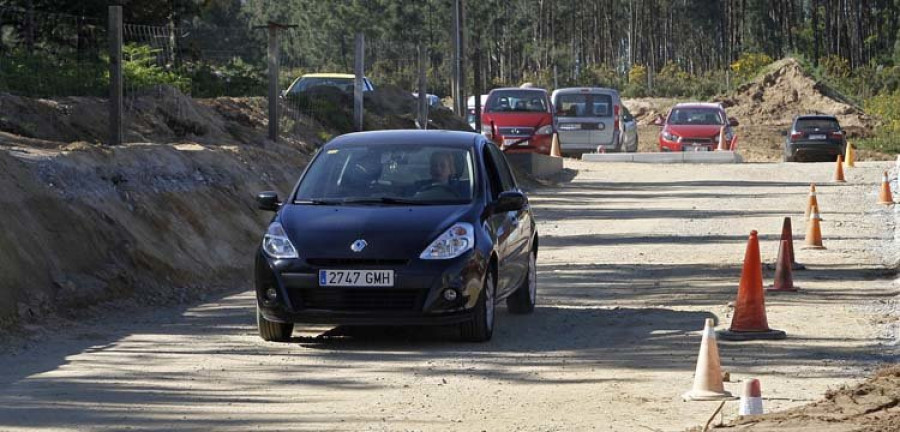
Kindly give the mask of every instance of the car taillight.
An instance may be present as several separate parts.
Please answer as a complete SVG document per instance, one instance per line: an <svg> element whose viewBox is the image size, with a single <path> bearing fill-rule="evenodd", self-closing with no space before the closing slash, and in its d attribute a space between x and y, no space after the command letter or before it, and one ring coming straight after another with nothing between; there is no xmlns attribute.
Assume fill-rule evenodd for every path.
<svg viewBox="0 0 900 432"><path fill-rule="evenodd" d="M803 137L803 133L801 132L792 132L790 137L791 139L791 141L795 141Z"/></svg>
<svg viewBox="0 0 900 432"><path fill-rule="evenodd" d="M843 138L844 134L844 132L842 131L834 131L836 132L831 132L830 135L831 138L839 139Z"/></svg>
<svg viewBox="0 0 900 432"><path fill-rule="evenodd" d="M614 105L614 130L618 130L619 128L619 118L620 106L618 105Z"/></svg>

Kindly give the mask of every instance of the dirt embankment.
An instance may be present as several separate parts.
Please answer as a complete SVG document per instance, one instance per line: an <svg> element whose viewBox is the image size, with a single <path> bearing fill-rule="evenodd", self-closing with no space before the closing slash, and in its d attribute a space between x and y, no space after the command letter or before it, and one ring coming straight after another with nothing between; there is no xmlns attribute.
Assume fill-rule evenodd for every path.
<svg viewBox="0 0 900 432"><path fill-rule="evenodd" d="M712 430L729 430L759 432L851 432L880 432L900 430L900 367L895 366L878 371L874 377L858 385L846 386L828 392L822 400L807 405L784 411L756 416L741 417L725 426L713 428Z"/></svg>

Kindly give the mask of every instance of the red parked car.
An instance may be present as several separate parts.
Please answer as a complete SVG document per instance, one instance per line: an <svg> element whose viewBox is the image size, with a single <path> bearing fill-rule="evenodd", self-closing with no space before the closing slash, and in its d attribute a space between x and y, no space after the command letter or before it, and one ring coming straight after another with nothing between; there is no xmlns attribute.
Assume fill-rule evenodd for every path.
<svg viewBox="0 0 900 432"><path fill-rule="evenodd" d="M550 155L553 131L553 114L547 91L539 88L501 88L490 91L482 115L482 133L506 152L535 152Z"/></svg>
<svg viewBox="0 0 900 432"><path fill-rule="evenodd" d="M661 152L674 151L712 151L717 149L719 144L719 136L724 126L725 142L725 148L731 150L736 148L737 140L733 128L738 125L738 121L733 118L727 117L724 108L719 103L682 103L674 106L670 111L667 117L658 116L654 123L662 128L659 138L659 148Z"/></svg>

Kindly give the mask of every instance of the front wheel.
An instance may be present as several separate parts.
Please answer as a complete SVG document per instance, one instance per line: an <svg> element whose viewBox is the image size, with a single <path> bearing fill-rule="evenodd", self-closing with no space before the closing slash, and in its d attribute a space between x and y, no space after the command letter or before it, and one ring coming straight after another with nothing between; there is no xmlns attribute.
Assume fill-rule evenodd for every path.
<svg viewBox="0 0 900 432"><path fill-rule="evenodd" d="M491 340L494 325L495 305L495 287L493 275L489 273L486 277L484 287L479 296L476 306L473 311L473 316L471 320L460 325L460 332L463 340L471 342L485 342Z"/></svg>
<svg viewBox="0 0 900 432"><path fill-rule="evenodd" d="M507 307L510 312L516 314L528 314L533 312L535 307L536 299L537 278L536 271L536 257L533 251L529 253L527 273L525 278L515 292L506 299Z"/></svg>
<svg viewBox="0 0 900 432"><path fill-rule="evenodd" d="M294 327L293 323L283 323L273 322L265 319L257 304L257 322L259 334L262 339L266 341L271 341L282 342L289 341Z"/></svg>

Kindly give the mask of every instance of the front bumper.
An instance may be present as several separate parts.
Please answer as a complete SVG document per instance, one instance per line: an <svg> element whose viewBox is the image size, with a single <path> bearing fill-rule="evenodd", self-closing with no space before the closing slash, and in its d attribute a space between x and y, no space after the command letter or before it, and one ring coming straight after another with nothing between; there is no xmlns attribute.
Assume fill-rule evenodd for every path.
<svg viewBox="0 0 900 432"><path fill-rule="evenodd" d="M259 252L256 259L255 284L258 305L262 314L267 320L277 322L344 325L439 325L463 322L471 319L471 312L482 289L486 267L478 251L472 251L453 260L410 260L404 263L370 263L322 265L312 265L306 259L274 260ZM394 270L394 287L324 287L319 285L318 271L327 269L376 270ZM455 289L459 295L454 301L444 300L443 291L447 289ZM267 298L266 293L271 287L278 293L274 300Z"/></svg>
<svg viewBox="0 0 900 432"><path fill-rule="evenodd" d="M499 144L500 148L509 153L539 153L549 155L551 151L552 141L552 135L536 135L531 137L499 137L493 141ZM502 143L512 140L517 141L528 138L528 140L513 146L507 146Z"/></svg>

